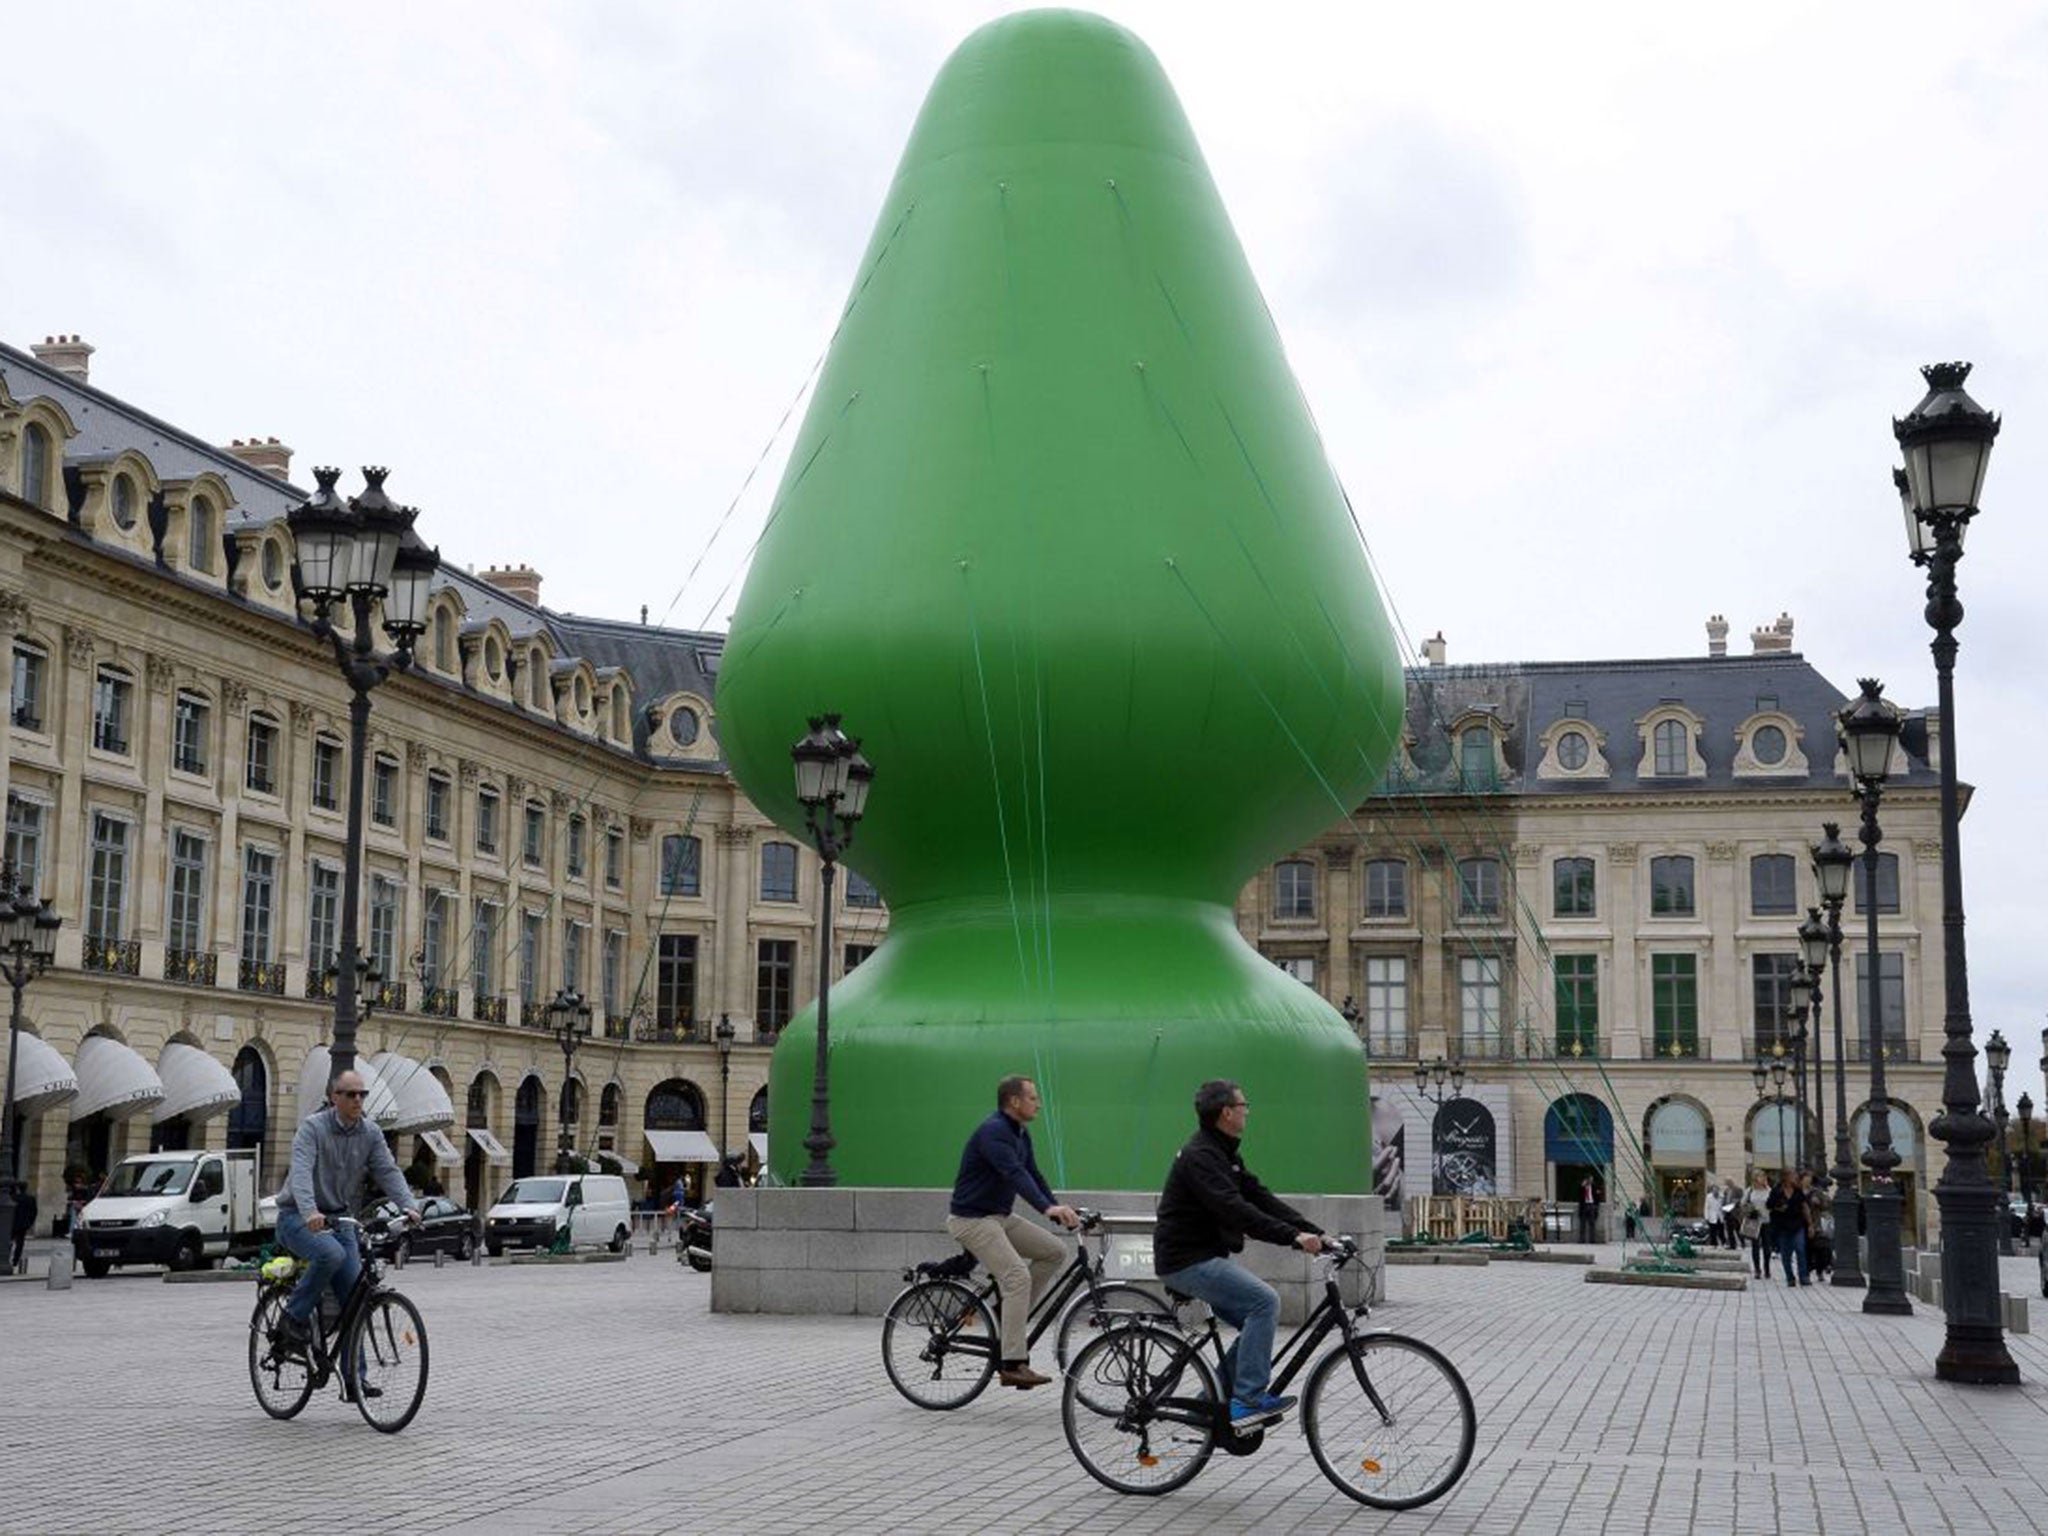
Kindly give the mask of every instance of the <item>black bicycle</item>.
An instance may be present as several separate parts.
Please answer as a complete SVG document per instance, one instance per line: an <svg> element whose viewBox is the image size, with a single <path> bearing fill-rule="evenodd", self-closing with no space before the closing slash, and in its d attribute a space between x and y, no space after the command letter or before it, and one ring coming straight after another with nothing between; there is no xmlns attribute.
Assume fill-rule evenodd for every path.
<svg viewBox="0 0 2048 1536"><path fill-rule="evenodd" d="M965 1250L952 1260L922 1263L903 1272L907 1285L886 1310L882 1338L884 1364L893 1386L910 1401L929 1410L951 1410L967 1405L986 1388L998 1365L1000 1297L992 1277L975 1286L968 1283L977 1261ZM1085 1242L1077 1243L1072 1261L1031 1308L1028 1341L1034 1345L1057 1319L1055 1354L1062 1370L1081 1347L1108 1327L1143 1316L1171 1328L1174 1314L1167 1300L1155 1290L1128 1282L1101 1280L1111 1227L1149 1227L1151 1218L1106 1217L1094 1210L1076 1211L1084 1239L1093 1238L1097 1247L1092 1257Z"/></svg>
<svg viewBox="0 0 2048 1536"><path fill-rule="evenodd" d="M362 1258L361 1271L330 1331L324 1320L325 1306L315 1307L312 1339L304 1345L285 1340L277 1331L287 1302L306 1266L304 1261L283 1254L265 1264L249 1332L248 1352L251 1381L259 1404L273 1419L290 1419L302 1411L314 1391L338 1376L343 1401L353 1401L372 1428L394 1434L411 1422L423 1401L428 1375L428 1341L421 1314L408 1298L382 1284L383 1259L396 1242L395 1235L376 1245L366 1242L360 1221L340 1216L335 1225L353 1230Z"/></svg>
<svg viewBox="0 0 2048 1536"><path fill-rule="evenodd" d="M1368 1308L1349 1310L1342 1301L1336 1275L1359 1254L1355 1241L1326 1238L1323 1299L1276 1355L1272 1393L1282 1393L1305 1367L1309 1372L1300 1405L1304 1432L1320 1469L1340 1491L1361 1503L1388 1511L1415 1508L1441 1497L1465 1471L1474 1450L1477 1420L1471 1394L1455 1367L1434 1348L1410 1337L1359 1328ZM1157 1495L1181 1487L1201 1471L1219 1444L1228 1454L1247 1455L1258 1449L1272 1420L1232 1423L1225 1381L1223 1346L1212 1315L1204 1328L1166 1328L1138 1318L1105 1331L1082 1348L1069 1370L1061 1408L1066 1437L1078 1460L1094 1478L1118 1492ZM1342 1334L1341 1344L1315 1359L1315 1351L1332 1331ZM1192 1300L1170 1291L1178 1308Z"/></svg>

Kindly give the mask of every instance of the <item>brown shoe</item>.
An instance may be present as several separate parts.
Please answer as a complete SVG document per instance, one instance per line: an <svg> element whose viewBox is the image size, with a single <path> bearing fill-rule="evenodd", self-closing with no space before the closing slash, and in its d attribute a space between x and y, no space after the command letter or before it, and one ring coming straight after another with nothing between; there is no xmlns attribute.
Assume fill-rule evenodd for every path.
<svg viewBox="0 0 2048 1536"><path fill-rule="evenodd" d="M1034 1370L1027 1364L1019 1366L1002 1368L998 1373L998 1381L1005 1386L1025 1390L1050 1383L1052 1378Z"/></svg>

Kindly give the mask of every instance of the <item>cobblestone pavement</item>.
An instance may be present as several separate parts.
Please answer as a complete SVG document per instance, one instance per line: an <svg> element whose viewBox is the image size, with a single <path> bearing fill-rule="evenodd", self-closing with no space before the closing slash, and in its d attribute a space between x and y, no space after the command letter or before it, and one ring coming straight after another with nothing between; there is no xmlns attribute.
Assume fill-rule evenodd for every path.
<svg viewBox="0 0 2048 1536"><path fill-rule="evenodd" d="M990 1391L963 1412L930 1415L897 1398L881 1373L875 1321L711 1316L707 1281L663 1256L613 1266L411 1268L395 1278L425 1312L434 1356L422 1415L398 1437L377 1436L327 1391L293 1423L272 1423L254 1405L244 1361L250 1291L235 1283L170 1286L143 1275L79 1282L67 1293L19 1282L0 1286L0 1531L147 1531L440 1530L508 1536L531 1532L1037 1532L1104 1531L1895 1532L2040 1530L2048 1503L2048 1334L2011 1338L2026 1384L2018 1390L1951 1389L1931 1379L1941 1318L1865 1319L1857 1292L1758 1285L1741 1294L1591 1287L1578 1267L1395 1268L1379 1321L1445 1348L1468 1376L1480 1411L1479 1452L1460 1487L1430 1509L1393 1517L1357 1507L1326 1484L1292 1426L1244 1460L1218 1456L1190 1487L1160 1499L1123 1498L1094 1484L1073 1461L1059 1429L1057 1393ZM2007 1260L2007 1288L2037 1294L2033 1260Z"/></svg>

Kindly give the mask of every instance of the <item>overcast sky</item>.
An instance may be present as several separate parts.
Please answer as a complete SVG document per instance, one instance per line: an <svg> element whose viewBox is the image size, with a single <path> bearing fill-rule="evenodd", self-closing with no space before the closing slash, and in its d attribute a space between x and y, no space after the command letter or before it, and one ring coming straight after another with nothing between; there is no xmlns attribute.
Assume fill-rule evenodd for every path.
<svg viewBox="0 0 2048 1536"><path fill-rule="evenodd" d="M1919 363L1973 359L1972 393L2008 418L1966 560L1958 709L1962 773L1981 787L1965 836L1975 1018L2005 1031L2039 1098L2041 855L2048 804L2037 572L2047 548L2048 11L2037 5L1478 6L1101 4L1150 43L1180 93L1410 637L1445 632L1452 662L1699 654L1709 613L1726 613L1742 650L1750 627L1790 611L1798 645L1842 688L1873 672L1907 705L1934 700L1919 585L1899 533L1889 420L1920 398ZM552 608L722 628L796 421L777 431L828 338L923 93L949 50L999 4L37 6L9 18L10 78L0 109L0 336L18 346L67 330L94 342L93 382L213 440L276 434L299 451L295 465L383 463L449 559L537 566Z"/></svg>

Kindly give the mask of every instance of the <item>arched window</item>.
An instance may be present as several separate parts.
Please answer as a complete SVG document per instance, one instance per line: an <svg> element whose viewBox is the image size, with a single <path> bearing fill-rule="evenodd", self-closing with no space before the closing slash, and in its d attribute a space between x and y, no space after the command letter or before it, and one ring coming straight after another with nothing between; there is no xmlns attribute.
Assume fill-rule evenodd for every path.
<svg viewBox="0 0 2048 1536"><path fill-rule="evenodd" d="M25 499L46 510L51 509L50 488L52 451L50 435L39 423L29 422L24 429L22 456L22 494Z"/></svg>
<svg viewBox="0 0 2048 1536"><path fill-rule="evenodd" d="M1797 912L1796 862L1793 856L1785 854L1767 854L1753 857L1750 864L1751 888L1751 910L1754 915L1791 915Z"/></svg>
<svg viewBox="0 0 2048 1536"><path fill-rule="evenodd" d="M615 742L630 743L631 733L627 719L627 694L624 688L615 686L611 693L611 724L610 733Z"/></svg>
<svg viewBox="0 0 2048 1536"><path fill-rule="evenodd" d="M1459 881L1459 915L1465 917L1497 917L1501 913L1503 892L1500 860L1488 857L1461 860L1458 865Z"/></svg>
<svg viewBox="0 0 2048 1536"><path fill-rule="evenodd" d="M214 544L214 511L209 499L201 494L192 498L188 512L188 565L192 570L210 574L212 568L212 551ZM264 580L275 590L280 584L280 579L273 577L272 566L282 567L281 553L274 553L275 543L266 547Z"/></svg>
<svg viewBox="0 0 2048 1536"><path fill-rule="evenodd" d="M748 1126L750 1134L766 1134L768 1130L768 1092L765 1087L756 1091L749 1105L748 1118Z"/></svg>
<svg viewBox="0 0 2048 1536"><path fill-rule="evenodd" d="M1401 918L1407 915L1405 860L1380 859L1368 862L1365 867L1365 916L1369 918Z"/></svg>
<svg viewBox="0 0 2048 1536"><path fill-rule="evenodd" d="M661 894L695 897L701 894L701 840L694 836L673 833L662 838Z"/></svg>
<svg viewBox="0 0 2048 1536"><path fill-rule="evenodd" d="M1651 859L1652 914L1666 916L1693 916L1696 911L1694 860L1688 856L1661 856Z"/></svg>
<svg viewBox="0 0 2048 1536"><path fill-rule="evenodd" d="M481 1073L471 1082L466 1097L465 1122L467 1126L486 1127L490 1124L490 1107L496 1084L490 1073Z"/></svg>
<svg viewBox="0 0 2048 1536"><path fill-rule="evenodd" d="M647 1098L644 1119L644 1129L702 1131L705 1127L705 1101L702 1092L692 1083L683 1079L668 1079L652 1090Z"/></svg>
<svg viewBox="0 0 2048 1536"><path fill-rule="evenodd" d="M1686 776L1690 769L1686 724L1678 720L1664 720L1655 726L1653 734L1653 773L1658 776Z"/></svg>
<svg viewBox="0 0 2048 1536"><path fill-rule="evenodd" d="M621 1086L612 1082L603 1089L600 1101L600 1126L615 1126L619 1123L622 1094Z"/></svg>
<svg viewBox="0 0 2048 1536"><path fill-rule="evenodd" d="M559 1097L558 1118L560 1122L572 1125L580 1124L583 1098L583 1086L576 1078L569 1078L564 1083Z"/></svg>
<svg viewBox="0 0 2048 1536"><path fill-rule="evenodd" d="M529 654L529 691L531 707L538 711L548 710L550 706L545 655L538 649Z"/></svg>
<svg viewBox="0 0 2048 1536"><path fill-rule="evenodd" d="M1492 788L1496 781L1496 771L1493 734L1489 728L1475 725L1464 729L1459 736L1459 759L1461 780L1466 787Z"/></svg>
<svg viewBox="0 0 2048 1536"><path fill-rule="evenodd" d="M233 1066L233 1075L241 1094L240 1102L230 1111L227 1129L227 1144L230 1149L261 1148L267 1131L268 1073L262 1055L252 1047L244 1047L236 1056Z"/></svg>
<svg viewBox="0 0 2048 1536"><path fill-rule="evenodd" d="M133 478L125 474L115 476L112 489L112 515L115 523L124 533L136 527L138 499Z"/></svg>
<svg viewBox="0 0 2048 1536"><path fill-rule="evenodd" d="M436 669L444 673L452 673L457 670L455 624L450 610L444 606L435 614L433 647L434 663Z"/></svg>
<svg viewBox="0 0 2048 1536"><path fill-rule="evenodd" d="M1594 861L1588 857L1569 857L1556 860L1553 865L1554 885L1553 911L1556 917L1590 917L1596 914Z"/></svg>
<svg viewBox="0 0 2048 1536"><path fill-rule="evenodd" d="M1899 858L1895 853L1879 852L1878 857L1877 886L1877 910L1882 914L1897 914L1900 910ZM1864 856L1859 855L1853 868L1853 909L1860 914L1867 910L1866 897L1869 887L1868 869Z"/></svg>

